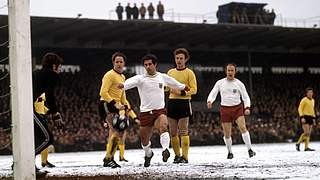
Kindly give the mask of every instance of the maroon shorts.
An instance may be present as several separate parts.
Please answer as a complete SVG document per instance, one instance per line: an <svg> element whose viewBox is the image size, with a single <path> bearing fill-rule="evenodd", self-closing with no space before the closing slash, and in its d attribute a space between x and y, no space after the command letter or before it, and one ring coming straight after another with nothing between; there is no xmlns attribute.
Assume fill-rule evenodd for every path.
<svg viewBox="0 0 320 180"><path fill-rule="evenodd" d="M230 106L221 106L220 109L221 122L233 122L237 120L239 116L244 116L244 109L243 104L238 104L240 105Z"/></svg>
<svg viewBox="0 0 320 180"><path fill-rule="evenodd" d="M156 119L162 114L166 115L167 112L165 108L161 108L163 109L154 110L146 112L141 112L139 116L140 124L140 126L147 126L151 127L153 126Z"/></svg>

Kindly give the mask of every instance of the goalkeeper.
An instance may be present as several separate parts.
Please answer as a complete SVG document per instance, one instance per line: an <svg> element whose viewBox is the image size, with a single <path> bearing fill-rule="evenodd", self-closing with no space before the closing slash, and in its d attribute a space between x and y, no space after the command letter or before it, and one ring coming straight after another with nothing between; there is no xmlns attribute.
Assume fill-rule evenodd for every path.
<svg viewBox="0 0 320 180"><path fill-rule="evenodd" d="M36 155L45 150L48 146L52 144L53 140L53 136L51 132L48 127L46 115L50 117L54 122L57 128L60 129L65 125L58 110L56 103L56 97L54 96L54 92L57 85L60 80L59 74L61 69L61 65L63 61L61 57L54 53L48 53L43 56L42 62L42 69L33 72L33 90L34 112L34 117L35 151ZM49 165L46 159L46 162L43 162L43 166Z"/></svg>

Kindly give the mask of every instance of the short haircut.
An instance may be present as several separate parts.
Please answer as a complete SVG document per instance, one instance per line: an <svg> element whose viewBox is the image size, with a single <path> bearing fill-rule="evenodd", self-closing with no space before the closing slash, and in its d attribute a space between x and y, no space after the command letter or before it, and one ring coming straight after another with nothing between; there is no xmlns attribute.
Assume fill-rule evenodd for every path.
<svg viewBox="0 0 320 180"><path fill-rule="evenodd" d="M237 69L237 65L235 63L231 62L232 63L226 63L224 67L225 72L227 70L227 66L234 66L236 71Z"/></svg>
<svg viewBox="0 0 320 180"><path fill-rule="evenodd" d="M313 88L311 87L307 87L305 90L306 93L311 90L312 92L313 90Z"/></svg>
<svg viewBox="0 0 320 180"><path fill-rule="evenodd" d="M188 50L184 48L178 48L174 50L174 56L176 56L178 54L184 54L185 55L185 59L188 60L189 60L190 56Z"/></svg>
<svg viewBox="0 0 320 180"><path fill-rule="evenodd" d="M50 52L48 53L47 53L43 56L42 61L42 67L45 68L50 68L48 69L52 68L53 65L56 65L57 66L62 64L63 63L63 59L61 57L54 53Z"/></svg>
<svg viewBox="0 0 320 180"><path fill-rule="evenodd" d="M115 52L112 56L112 64L114 62L116 57L118 56L123 57L123 58L126 63L126 59L127 59L125 55L123 53L119 52Z"/></svg>
<svg viewBox="0 0 320 180"><path fill-rule="evenodd" d="M152 60L152 62L154 65L157 64L158 59L157 58L154 54L146 54L146 55L142 57L142 63L145 64L143 63L147 60Z"/></svg>

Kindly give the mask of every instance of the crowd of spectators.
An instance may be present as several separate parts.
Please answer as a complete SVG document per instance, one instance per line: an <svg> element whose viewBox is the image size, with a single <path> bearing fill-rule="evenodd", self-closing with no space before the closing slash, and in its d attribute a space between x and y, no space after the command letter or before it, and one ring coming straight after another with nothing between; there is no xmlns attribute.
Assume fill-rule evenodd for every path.
<svg viewBox="0 0 320 180"><path fill-rule="evenodd" d="M300 128L297 110L298 103L304 94L304 90L306 86L313 86L316 93L320 90L318 85L320 81L319 75L311 74L253 74L252 114L247 119L247 125L250 132L253 143L278 142L288 142L295 141ZM105 72L98 70L93 71L89 69L82 68L80 72L69 72L61 73L61 83L56 92L61 113L66 123L65 128L61 130L55 129L52 123L50 123L55 139L54 145L57 152L66 151L80 151L101 150L105 149L105 144L108 134L107 129L103 127L103 123L98 114L99 90L102 77ZM223 134L219 119L219 114L217 110L198 109L194 107L194 112L190 122L190 131L191 145L200 145L223 144ZM206 104L206 99L208 94L216 81L217 80L224 77L223 73L202 73L198 80L198 94L193 98L196 102ZM10 141L10 132L4 131L10 127L10 114L1 116L0 137L0 153L10 153L10 146L5 147ZM126 143L126 147L131 148L140 148L139 129L137 126L132 124L129 128ZM139 99L137 93L137 89L129 90L127 96L132 105L133 109L138 112ZM312 133L311 140L320 140L320 124L317 120L317 124ZM248 77L245 73L237 75L246 85L248 90ZM233 143L242 143L241 135L234 135ZM3 112L9 105L9 103L1 103L0 108ZM156 135L154 135L153 146L159 146ZM5 87L1 82L1 94ZM235 127L233 134L239 133ZM319 101L319 94L316 94L316 100Z"/></svg>
<svg viewBox="0 0 320 180"><path fill-rule="evenodd" d="M159 1L155 9L151 1L147 7L143 4L145 3L141 3L140 7L138 8L136 3L133 4L133 8L128 2L125 8L119 3L115 10L118 18L118 20L123 20L123 14L125 11L126 15L126 20L135 20L139 19L139 15L141 20L145 20L146 19L146 15L148 12L148 16L150 20L153 20L154 18L155 10L156 12L159 20L163 20L163 16L165 11L164 6L161 2L162 1Z"/></svg>

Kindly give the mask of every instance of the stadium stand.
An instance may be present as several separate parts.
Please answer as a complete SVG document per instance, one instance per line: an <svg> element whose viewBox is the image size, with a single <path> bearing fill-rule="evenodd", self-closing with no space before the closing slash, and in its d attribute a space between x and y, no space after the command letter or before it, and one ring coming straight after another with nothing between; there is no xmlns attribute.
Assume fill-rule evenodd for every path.
<svg viewBox="0 0 320 180"><path fill-rule="evenodd" d="M193 99L194 114L190 126L191 145L223 144L222 139L222 132L217 111L217 104L212 111L206 110L204 102L215 81L224 76L222 72L202 70L211 67L220 67L228 61L232 61L243 67L248 67L248 54L250 54L253 67L260 66L263 72L251 74L247 72L239 73L238 78L242 80L248 89L252 83L252 115L247 119L253 143L294 141L300 129L297 112L297 106L305 87L311 86L315 89L317 102L320 100L319 94L320 73L308 73L308 68L319 68L318 64L320 48L320 30L305 28L287 28L275 26L266 26L219 24L214 25L202 24L192 24L165 22L123 22L102 20L32 17L33 55L36 64L40 64L40 58L46 51L53 51L61 55L69 67L62 74L61 84L56 92L60 96L61 113L67 124L63 130L54 130L56 152L101 150L105 148L105 140L108 133L98 115L98 95L101 78L105 71L111 68L110 55L117 50L122 50L128 57L128 78L135 73L132 69L141 64L140 59L146 52L151 52L157 55L161 61L160 71L166 72L173 62L172 55L172 49L183 46L190 49L191 55L190 67L194 68L198 79L198 93ZM10 154L10 146L4 146L10 142L10 134L7 130L11 125L9 113L0 117L0 154ZM138 128L131 125L127 141L127 148L140 148ZM304 73L271 73L271 67L301 67ZM137 92L133 90L127 94L134 109L138 110ZM320 141L320 124L318 120L311 139ZM0 84L0 93L8 92L9 80ZM0 104L0 111L9 109L9 101ZM242 143L241 136L234 136L233 143ZM0 55L8 55L7 49L0 49ZM6 23L6 16L0 15L0 22ZM73 65L79 66L80 70L71 70ZM7 37L6 33L1 32L1 37ZM5 68L1 68L0 73L5 73ZM201 71L195 67L202 67ZM235 128L234 133L238 133ZM155 141L154 145L158 146Z"/></svg>

